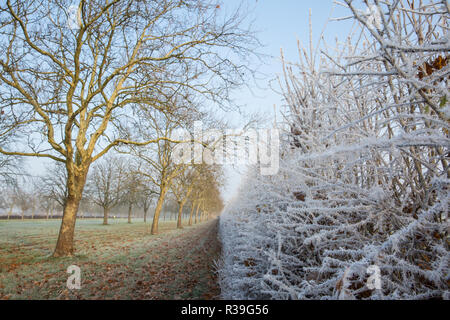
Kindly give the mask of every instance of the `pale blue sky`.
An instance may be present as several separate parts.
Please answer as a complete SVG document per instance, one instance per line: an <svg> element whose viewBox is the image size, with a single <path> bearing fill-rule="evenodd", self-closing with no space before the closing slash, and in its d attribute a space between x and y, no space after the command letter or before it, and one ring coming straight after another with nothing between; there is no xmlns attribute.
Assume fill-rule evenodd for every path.
<svg viewBox="0 0 450 320"><path fill-rule="evenodd" d="M309 43L309 13L311 9L314 45L315 45L325 25L328 24L324 34L327 43L334 42L336 37L341 39L347 35L352 22L346 21L326 23L329 17L337 17L348 16L349 12L341 6L334 5L333 0L247 0L250 4L255 6L252 15L255 29L259 31L258 38L264 45L260 52L271 57L265 60L266 64L261 67L260 71L267 74L267 78L258 82L259 89L251 83L252 88L256 94L254 96L249 90L244 89L235 93L234 97L241 104L245 104L250 109L272 112L274 103L278 106L282 103L281 97L270 90L267 90L268 82L278 74L282 72L280 57L280 50L283 49L285 58L290 61L297 61L298 54L297 39L307 47ZM226 3L238 2L241 0L227 0Z"/></svg>
<svg viewBox="0 0 450 320"><path fill-rule="evenodd" d="M233 96L236 102L244 106L244 110L250 113L267 114L273 118L275 104L278 109L284 104L281 96L270 89L269 84L276 76L282 73L282 66L280 58L280 50L282 49L286 59L293 62L297 61L298 54L297 39L307 47L309 43L309 36L310 32L309 19L311 9L313 36L315 46L325 26L324 38L329 43L334 43L336 38L344 40L354 22L349 21L331 22L327 23L330 17L341 17L349 15L349 11L341 6L334 5L333 0L248 0L249 4L255 7L252 14L255 28L258 32L258 38L264 45L260 52L269 56L259 71L267 75L265 79L258 81L257 85L250 84L251 90L245 88L235 92ZM240 173L233 169L227 167L228 183L224 195L227 199L232 197L240 182ZM245 122L245 120L236 113L229 113L227 117L230 123ZM241 0L226 0L228 6Z"/></svg>
<svg viewBox="0 0 450 320"><path fill-rule="evenodd" d="M234 92L233 97L239 104L244 106L245 112L274 115L274 104L279 108L283 104L282 97L269 89L269 82L282 72L279 49L283 49L286 58L291 61L296 61L298 56L297 45L297 39L307 45L309 41L309 9L312 13L313 35L316 44L321 32L329 17L334 6L332 17L346 16L350 14L344 8L334 5L332 0L247 0L248 6L252 8L251 17L254 23L254 29L258 31L257 36L264 45L259 52L268 56L265 60L265 64L260 67L259 71L267 76L256 83L248 83L251 90L247 88ZM329 41L333 41L337 37L342 38L346 36L351 25L351 22L330 22L325 33L325 38ZM224 194L226 198L230 198L236 189L240 181L240 174L232 170L227 170L228 178L228 185ZM30 174L37 175L43 172L45 160L28 159ZM236 126L246 121L236 113L228 113L224 115L230 123ZM224 0L223 10L227 10L241 2L241 0Z"/></svg>

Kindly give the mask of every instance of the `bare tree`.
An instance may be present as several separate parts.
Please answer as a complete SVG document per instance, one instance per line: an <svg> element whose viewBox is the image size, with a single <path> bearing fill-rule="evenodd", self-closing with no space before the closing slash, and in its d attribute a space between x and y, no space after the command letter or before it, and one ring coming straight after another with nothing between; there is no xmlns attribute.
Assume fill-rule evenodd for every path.
<svg viewBox="0 0 450 320"><path fill-rule="evenodd" d="M56 203L52 200L54 199L49 198L44 195L40 194L38 198L38 208L44 210L45 214L45 218L48 220L50 217L51 210L52 210L55 204Z"/></svg>
<svg viewBox="0 0 450 320"><path fill-rule="evenodd" d="M143 210L144 214L144 223L148 222L147 221L148 212L153 202L155 196L158 194L152 182L147 180L148 181L143 181L142 185L142 189L138 197L138 203Z"/></svg>
<svg viewBox="0 0 450 320"><path fill-rule="evenodd" d="M171 188L178 205L177 227L182 229L182 216L184 207L189 199L191 198L191 208L188 225L192 225L192 219L195 206L197 205L198 210L202 203L204 206L205 200L209 196L214 197L212 194L220 184L219 180L223 177L220 176L220 167L203 164L201 165L195 165L184 170L175 178Z"/></svg>
<svg viewBox="0 0 450 320"><path fill-rule="evenodd" d="M10 186L16 184L17 182L17 175L20 175L19 170L20 163L14 158L11 156L4 156L0 154L0 185L6 186Z"/></svg>
<svg viewBox="0 0 450 320"><path fill-rule="evenodd" d="M42 198L47 198L58 203L63 209L66 205L66 202L68 197L67 178L67 171L62 163L56 162L51 166L47 167L46 172L43 176L39 177L35 180L35 189L38 190Z"/></svg>
<svg viewBox="0 0 450 320"><path fill-rule="evenodd" d="M188 221L188 226L192 226L193 222L194 212L198 205L197 202L198 202L192 194L191 193L190 202L190 207L191 205ZM194 190L193 194L195 192Z"/></svg>
<svg viewBox="0 0 450 320"><path fill-rule="evenodd" d="M30 193L22 187L18 187L15 189L14 196L14 203L20 208L21 212L21 218L23 221L25 217L25 213L33 206L31 199L32 197Z"/></svg>
<svg viewBox="0 0 450 320"><path fill-rule="evenodd" d="M7 219L9 220L13 212L14 208L16 205L16 196L15 198L16 185L11 186L7 185L4 185L0 191L0 208L7 210Z"/></svg>
<svg viewBox="0 0 450 320"><path fill-rule="evenodd" d="M228 99L230 90L244 84L253 50L258 43L245 27L241 7L228 16L222 13L221 6L208 1L198 0L169 0L147 1L120 0L106 1L80 1L76 23L67 23L74 18L69 16L70 0L34 1L8 0L0 5L0 66L1 110L8 123L1 128L0 137L20 136L19 143L0 146L0 152L5 155L49 158L64 164L67 171L68 195L54 256L72 255L74 250L73 241L77 212L90 166L114 147L121 145L145 145L165 139L159 136L157 140L131 139L120 130L133 111L136 102L146 102L150 108L166 111L166 95L185 97L187 93L199 95L224 105Z"/></svg>
<svg viewBox="0 0 450 320"><path fill-rule="evenodd" d="M140 197L144 196L145 188L146 187L143 180L143 176L138 172L132 168L128 168L124 175L123 182L122 190L123 196L123 202L127 204L128 208L128 223L131 224L131 221L133 206L138 203ZM144 207L144 211L146 210Z"/></svg>
<svg viewBox="0 0 450 320"><path fill-rule="evenodd" d="M188 170L190 169L185 169L184 172L180 172L180 173L174 180L171 187L172 193L174 194L176 201L178 205L177 228L182 228L182 219L183 209L191 194L195 186L195 181L196 183L197 178L200 173L194 169Z"/></svg>
<svg viewBox="0 0 450 320"><path fill-rule="evenodd" d="M87 197L94 203L103 208L103 224L108 225L108 217L110 210L120 204L124 197L126 185L126 169L124 160L121 158L112 156L108 156L100 162L94 166L92 172L89 177L87 185L88 194Z"/></svg>
<svg viewBox="0 0 450 320"><path fill-rule="evenodd" d="M9 155L5 155L0 153L0 188L16 185L17 183L17 176L21 175L19 171L21 165L21 161L16 157ZM7 131L11 124L11 120L6 117L4 107L0 104L0 132ZM11 136L5 135L0 134L0 148L4 148L14 143L15 135Z"/></svg>
<svg viewBox="0 0 450 320"><path fill-rule="evenodd" d="M142 175L156 186L157 190L158 198L155 209L151 230L151 234L158 234L158 229L159 217L167 194L170 190L173 182L176 177L186 169L186 165L182 164L175 164L174 160L172 157L175 144L170 141L162 140L156 144L143 148L139 148L131 147L129 152L139 158L140 164L138 171ZM170 137L174 131L179 126L178 122L173 120L171 116L163 115L156 113L149 115L147 112L147 116L152 117L149 123L153 128L153 133L156 137L161 136Z"/></svg>

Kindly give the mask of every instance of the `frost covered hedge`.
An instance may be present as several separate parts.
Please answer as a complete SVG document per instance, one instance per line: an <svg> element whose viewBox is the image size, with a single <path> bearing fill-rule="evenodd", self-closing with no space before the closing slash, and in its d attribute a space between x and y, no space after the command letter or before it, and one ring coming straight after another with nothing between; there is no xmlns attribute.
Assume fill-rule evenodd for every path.
<svg viewBox="0 0 450 320"><path fill-rule="evenodd" d="M448 162L450 149L449 120L450 39L448 29L449 7L447 1L392 1L368 6L368 10L354 8L354 1L345 1L358 25L345 45L340 44L334 51L322 44L317 51L300 48L300 62L295 64L285 63L284 77L280 82L288 107L284 113L286 121L279 128L286 128L283 138L279 173L274 176L260 176L256 167L251 169L234 203L227 208L220 221L220 234L223 244L223 264L219 272L223 299L446 299L450 298L448 217L450 172ZM381 287L371 286L374 267L378 270Z"/></svg>
<svg viewBox="0 0 450 320"><path fill-rule="evenodd" d="M281 173L275 177L261 177L256 174L248 180L239 200L221 217L220 232L223 244L223 266L220 272L223 299L327 299L350 298L393 299L448 298L448 256L447 224L437 219L448 209L448 194L442 193L431 207L419 211L416 218L397 209L390 198L376 187L363 198L351 193L349 186L329 185L326 191L328 200L324 200L314 187L305 188L304 177L301 171L293 170L283 171L286 176ZM366 269L373 264L380 267L382 290L369 290L365 285L369 276ZM304 202L290 196L300 186L307 195ZM283 160L283 167L295 166L295 160ZM261 209L255 207L255 203L260 204Z"/></svg>

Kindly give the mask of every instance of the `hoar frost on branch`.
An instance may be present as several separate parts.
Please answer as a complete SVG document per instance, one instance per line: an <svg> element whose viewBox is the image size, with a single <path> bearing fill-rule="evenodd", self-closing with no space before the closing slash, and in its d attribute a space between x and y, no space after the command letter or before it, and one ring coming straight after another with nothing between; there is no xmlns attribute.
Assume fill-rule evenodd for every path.
<svg viewBox="0 0 450 320"><path fill-rule="evenodd" d="M284 63L284 77L279 80L287 106L283 127L287 127L278 176L262 177L251 170L238 199L227 209L221 220L221 234L224 252L220 276L223 297L236 299L414 299L449 298L449 255L448 220L450 169L448 164L449 150L449 117L450 41L448 29L449 7L447 1L368 1L356 6L355 1L346 0L345 5L351 12L356 24L345 44L339 43L333 51L324 43L309 51L299 45L300 63ZM379 267L381 288L373 288L367 284L374 266ZM374 25L365 15L375 9L379 14L380 23Z"/></svg>

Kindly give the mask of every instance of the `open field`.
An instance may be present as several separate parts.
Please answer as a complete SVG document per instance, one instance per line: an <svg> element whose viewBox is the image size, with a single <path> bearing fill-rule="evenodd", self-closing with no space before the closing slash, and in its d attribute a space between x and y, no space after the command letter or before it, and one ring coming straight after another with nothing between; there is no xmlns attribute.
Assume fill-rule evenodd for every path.
<svg viewBox="0 0 450 320"><path fill-rule="evenodd" d="M128 225L125 219L111 219L111 224L103 227L101 219L78 220L75 235L76 255L71 258L50 258L58 235L60 220L18 221L0 221L0 299L212 299L217 298L220 292L217 286L213 266L220 253L220 246L217 239L217 220L207 222L180 230L176 230L176 222L160 222L160 233L155 236L148 235L149 223L137 222ZM81 269L81 290L68 290L65 284L69 275L66 271L69 265L78 265Z"/></svg>

